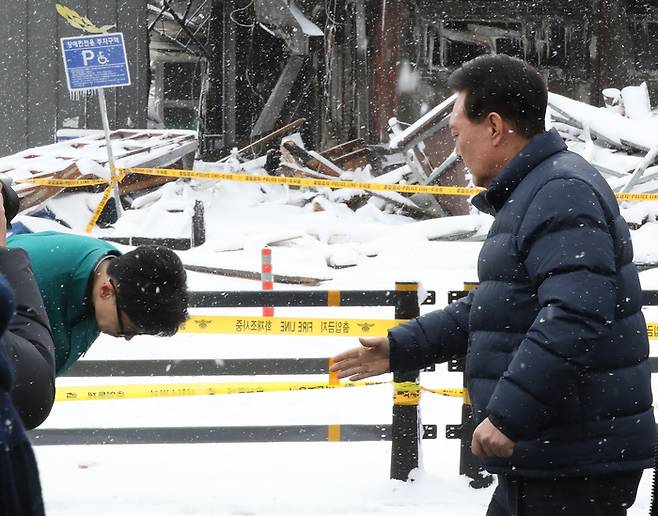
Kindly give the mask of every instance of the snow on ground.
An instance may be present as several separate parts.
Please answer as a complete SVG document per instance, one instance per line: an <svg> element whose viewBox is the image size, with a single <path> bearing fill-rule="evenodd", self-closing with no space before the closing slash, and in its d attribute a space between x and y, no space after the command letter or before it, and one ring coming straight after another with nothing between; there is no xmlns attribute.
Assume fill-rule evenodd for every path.
<svg viewBox="0 0 658 516"><path fill-rule="evenodd" d="M459 442L444 439L444 426L460 421L460 400L425 394L421 405L423 422L439 425L438 439L423 442L423 465L412 484L389 480L390 442L348 443L265 443L166 445L47 446L36 447L48 515L290 515L484 515L493 488L473 491L458 473ZM354 212L339 204L325 203L322 212L305 203L309 191L248 184L172 183L141 203L141 210L128 211L113 229L95 230L97 235L189 236L190 207L196 198L205 201L208 240L203 246L179 254L185 263L259 271L261 246L273 241L274 274L305 275L328 279L318 289L393 289L395 281L419 281L423 290L436 290L438 306L445 304L447 290L460 290L464 281L476 281L476 256L492 219L481 215L420 222L368 205ZM281 425L308 424L391 423L391 387L386 385L359 389L134 400L59 402L42 428ZM129 342L101 335L84 359L327 357L357 344L356 339L182 334L169 339L138 337ZM78 194L58 197L49 203L51 209L81 233L98 196ZM393 318L393 308L285 308L276 308L276 316ZM201 377L197 378L59 378L58 385L159 382L255 381L253 377ZM192 290L259 290L259 282L190 272L189 285ZM422 384L431 387L460 387L462 377L440 365L434 373L423 373ZM655 256L655 224L633 233L635 248L647 258ZM648 472L642 480L638 501L629 514L646 514L649 502L650 481ZM641 275L644 288L658 289L658 270L648 270ZM215 309L213 313L259 315L259 309ZM52 228L53 223L22 218L25 223L39 229ZM468 234L476 241L441 241L459 233ZM342 260L355 266L333 269L328 263ZM647 320L658 321L658 310L647 309ZM289 380L325 380L318 375ZM257 380L272 381L287 378L259 376ZM277 289L300 288L276 284Z"/></svg>

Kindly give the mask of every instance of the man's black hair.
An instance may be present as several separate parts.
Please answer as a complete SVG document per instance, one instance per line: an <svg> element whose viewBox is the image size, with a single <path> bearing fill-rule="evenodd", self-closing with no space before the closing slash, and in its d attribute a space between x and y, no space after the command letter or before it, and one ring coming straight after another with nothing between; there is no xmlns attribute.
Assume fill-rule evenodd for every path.
<svg viewBox="0 0 658 516"><path fill-rule="evenodd" d="M451 74L448 80L449 87L458 92L466 92L465 103L465 113L471 121L478 122L494 111L514 127L519 134L529 139L545 130L545 115L548 98L546 83L536 69L520 59L501 54L496 55L483 55L465 63Z"/></svg>
<svg viewBox="0 0 658 516"><path fill-rule="evenodd" d="M171 250L162 246L141 246L109 262L107 273L116 284L119 307L143 333L164 336L170 336L176 333L181 324L187 319L188 295L186 283L186 273L180 258Z"/></svg>

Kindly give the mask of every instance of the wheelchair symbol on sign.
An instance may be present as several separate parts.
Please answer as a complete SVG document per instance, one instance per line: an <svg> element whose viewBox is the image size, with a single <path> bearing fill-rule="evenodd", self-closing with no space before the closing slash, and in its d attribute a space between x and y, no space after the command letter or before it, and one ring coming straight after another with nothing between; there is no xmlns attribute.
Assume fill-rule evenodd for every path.
<svg viewBox="0 0 658 516"><path fill-rule="evenodd" d="M103 65L108 64L109 60L104 52L98 52L98 56L96 58L95 52L91 50L86 50L82 52L82 57L84 66L88 66L89 62L95 60L99 65Z"/></svg>

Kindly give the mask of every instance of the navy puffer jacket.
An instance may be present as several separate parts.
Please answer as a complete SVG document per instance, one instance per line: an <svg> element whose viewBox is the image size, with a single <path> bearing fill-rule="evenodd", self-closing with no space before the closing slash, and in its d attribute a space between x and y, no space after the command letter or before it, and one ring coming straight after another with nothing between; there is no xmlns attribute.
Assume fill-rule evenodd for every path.
<svg viewBox="0 0 658 516"><path fill-rule="evenodd" d="M392 370L411 370L466 355L465 376L477 424L486 417L516 443L511 459L487 458L484 463L489 472L539 477L598 475L651 468L656 431L652 403L646 324L641 309L641 289L636 269L632 262L632 244L626 222L621 218L615 196L601 175L581 157L569 151L555 130L535 136L498 176L488 190L473 198L475 207L496 216L478 260L479 287L458 302L389 331Z"/></svg>

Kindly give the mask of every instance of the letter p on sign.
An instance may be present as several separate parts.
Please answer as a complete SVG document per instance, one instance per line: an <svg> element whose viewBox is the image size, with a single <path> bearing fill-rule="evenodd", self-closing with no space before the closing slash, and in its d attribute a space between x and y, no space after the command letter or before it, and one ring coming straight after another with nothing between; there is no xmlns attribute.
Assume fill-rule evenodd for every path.
<svg viewBox="0 0 658 516"><path fill-rule="evenodd" d="M82 53L83 62L84 66L87 66L89 62L93 60L95 55L94 51L90 50L84 50Z"/></svg>

